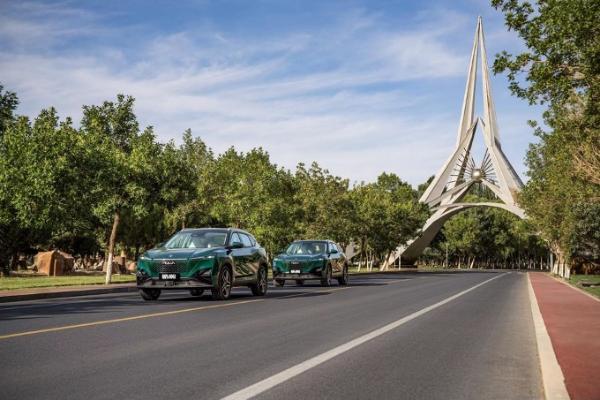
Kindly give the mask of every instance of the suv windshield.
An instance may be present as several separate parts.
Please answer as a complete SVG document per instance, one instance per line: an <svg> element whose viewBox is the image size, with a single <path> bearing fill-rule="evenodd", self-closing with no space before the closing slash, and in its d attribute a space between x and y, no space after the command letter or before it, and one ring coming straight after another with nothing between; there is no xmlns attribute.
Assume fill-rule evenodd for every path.
<svg viewBox="0 0 600 400"><path fill-rule="evenodd" d="M316 242L296 242L291 244L286 250L286 254L293 255L304 255L325 254L327 246L326 242L314 241Z"/></svg>
<svg viewBox="0 0 600 400"><path fill-rule="evenodd" d="M164 246L168 249L200 248L208 248L221 247L225 245L225 241L227 236L227 232L219 231L188 231L186 232L179 232L169 239Z"/></svg>

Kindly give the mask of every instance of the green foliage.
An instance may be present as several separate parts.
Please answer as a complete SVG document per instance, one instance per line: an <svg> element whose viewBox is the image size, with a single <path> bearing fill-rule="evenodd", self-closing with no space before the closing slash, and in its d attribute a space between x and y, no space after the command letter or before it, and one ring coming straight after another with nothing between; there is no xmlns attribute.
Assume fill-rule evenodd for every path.
<svg viewBox="0 0 600 400"><path fill-rule="evenodd" d="M371 250L382 259L387 259L389 253L416 236L418 231L428 216L427 207L418 202L418 193L394 174L383 173L375 183L358 185L351 193L351 198L355 213L352 236L357 238L362 252Z"/></svg>
<svg viewBox="0 0 600 400"><path fill-rule="evenodd" d="M533 103L548 104L544 116L545 131L532 122L540 142L530 146L527 158L529 180L519 199L531 221L561 260L581 258L596 263L600 262L596 229L600 218L598 204L600 197L600 98L600 6L595 0L542 1L536 4L514 0L493 0L492 5L504 12L507 28L516 31L525 43L527 50L515 56L503 52L496 57L494 72L507 72L512 93Z"/></svg>
<svg viewBox="0 0 600 400"><path fill-rule="evenodd" d="M14 120L14 112L18 104L18 98L14 92L3 92L4 87L0 84L0 141L4 133L8 127Z"/></svg>
<svg viewBox="0 0 600 400"><path fill-rule="evenodd" d="M507 71L510 82L510 88L515 95L527 99L532 104L540 102L558 105L568 103L573 92L586 93L593 88L597 89L600 66L600 7L596 0L548 0L533 4L527 1L511 0L492 0L492 5L504 13L507 27L517 32L523 40L527 50L515 56L505 52L498 55L494 63L494 71L498 73ZM522 77L526 84L519 82Z"/></svg>

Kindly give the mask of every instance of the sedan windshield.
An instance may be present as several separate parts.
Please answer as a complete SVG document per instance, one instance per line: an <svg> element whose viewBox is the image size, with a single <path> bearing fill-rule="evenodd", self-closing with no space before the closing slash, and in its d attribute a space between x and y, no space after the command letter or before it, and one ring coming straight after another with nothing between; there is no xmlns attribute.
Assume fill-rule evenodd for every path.
<svg viewBox="0 0 600 400"><path fill-rule="evenodd" d="M304 255L325 254L326 252L327 246L326 242L314 241L316 242L296 242L291 244L286 250L286 254L293 255Z"/></svg>
<svg viewBox="0 0 600 400"><path fill-rule="evenodd" d="M180 232L176 234L166 242L165 247L169 249L200 248L198 249L207 248L221 247L225 245L225 241L227 236L227 232L217 231L188 231L186 232Z"/></svg>

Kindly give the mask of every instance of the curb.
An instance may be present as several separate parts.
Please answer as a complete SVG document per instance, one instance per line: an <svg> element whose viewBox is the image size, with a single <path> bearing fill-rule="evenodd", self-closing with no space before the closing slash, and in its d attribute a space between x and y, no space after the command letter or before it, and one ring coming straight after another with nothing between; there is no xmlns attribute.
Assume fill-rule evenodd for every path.
<svg viewBox="0 0 600 400"><path fill-rule="evenodd" d="M547 400L569 400L570 398L566 388L564 376L555 354L552 343L546 328L529 275L527 274L528 291L535 332L544 392L544 398Z"/></svg>
<svg viewBox="0 0 600 400"><path fill-rule="evenodd" d="M122 287L106 288L90 288L69 290L52 292L29 293L0 296L0 303L13 302L31 300L55 298L73 297L104 294L133 292L137 291L137 286L120 286Z"/></svg>

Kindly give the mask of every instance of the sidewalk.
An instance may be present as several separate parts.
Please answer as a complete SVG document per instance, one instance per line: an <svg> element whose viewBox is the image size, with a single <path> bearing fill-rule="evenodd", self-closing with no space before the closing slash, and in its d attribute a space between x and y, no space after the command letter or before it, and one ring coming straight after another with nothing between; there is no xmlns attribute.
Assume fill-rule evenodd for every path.
<svg viewBox="0 0 600 400"><path fill-rule="evenodd" d="M540 272L529 274L531 283L555 353L563 373L567 390L572 400L589 400L600 399L600 383L598 376L600 365L600 302L581 292L558 281L546 274Z"/></svg>
<svg viewBox="0 0 600 400"><path fill-rule="evenodd" d="M137 290L134 282L130 283L105 285L64 286L56 287L33 288L13 290L4 290L0 291L0 303L7 302L30 300L49 298L68 297L92 295L112 293L120 293L133 291Z"/></svg>

